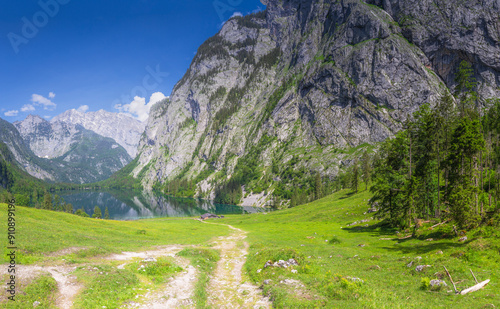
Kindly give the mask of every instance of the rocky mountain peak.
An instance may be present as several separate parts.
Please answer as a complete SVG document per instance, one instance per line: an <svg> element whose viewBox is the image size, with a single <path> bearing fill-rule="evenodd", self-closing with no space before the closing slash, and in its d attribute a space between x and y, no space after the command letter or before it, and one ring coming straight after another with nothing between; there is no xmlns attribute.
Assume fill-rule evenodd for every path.
<svg viewBox="0 0 500 309"><path fill-rule="evenodd" d="M82 113L74 109L71 109L55 117L50 121L53 123L59 121L73 124L77 124L100 135L114 139L119 144L126 149L126 150L131 157L135 157L137 153L137 148L141 134L144 132L145 124L125 114L109 112L102 109L98 111Z"/></svg>
<svg viewBox="0 0 500 309"><path fill-rule="evenodd" d="M51 181L81 183L88 183L106 179L113 173L120 169L132 160L124 148L118 145L113 139L104 137L77 124L58 120L49 122L38 116L30 115L25 119L13 124L0 120L0 141L5 143L22 169L26 171L33 176Z"/></svg>
<svg viewBox="0 0 500 309"><path fill-rule="evenodd" d="M263 0L267 11L230 19L217 34L202 44L183 78L176 84L169 103L151 113L144 135L139 145L139 159L133 175L144 175L143 182L147 187L181 177L208 179L199 181L199 190L213 192L213 183L223 183L239 169L259 170L275 180L282 173L281 168L294 158L294 168L333 177L341 167L349 164L349 150L364 144L383 141L401 129L406 119L424 103L434 104L453 89L458 65L464 60L472 64L482 100L500 96L499 43L498 6L494 0L465 2L446 0L416 2L408 0L342 0L338 1L310 0Z"/></svg>
<svg viewBox="0 0 500 309"><path fill-rule="evenodd" d="M37 115L34 115L30 114L22 121L17 121L12 124L17 125L23 125L27 126L28 125L32 126L33 125L38 125L43 123L47 123L48 124L49 122L43 118Z"/></svg>
<svg viewBox="0 0 500 309"><path fill-rule="evenodd" d="M41 123L42 122L48 122L48 121L38 115L35 115L29 114L26 118L25 120L31 122Z"/></svg>

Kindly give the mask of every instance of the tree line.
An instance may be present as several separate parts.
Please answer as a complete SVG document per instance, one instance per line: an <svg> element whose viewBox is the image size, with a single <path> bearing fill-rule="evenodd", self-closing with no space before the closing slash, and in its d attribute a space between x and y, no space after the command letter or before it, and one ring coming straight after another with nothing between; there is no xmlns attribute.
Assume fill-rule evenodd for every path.
<svg viewBox="0 0 500 309"><path fill-rule="evenodd" d="M442 220L454 220L461 229L469 229L486 222L499 210L500 178L500 100L496 99L486 101L487 108L481 110L471 65L464 61L460 65L456 80L457 85L453 94L444 95L434 107L426 103L405 123L404 128L393 138L383 142L374 160L372 180L374 184L371 189L374 195L370 202L378 208L377 217L386 218L394 227L409 228L416 219L438 218Z"/></svg>
<svg viewBox="0 0 500 309"><path fill-rule="evenodd" d="M75 210L71 203L66 203L63 198L56 194L52 194L47 191L40 192L35 188L30 195L20 194L13 194L6 190L0 190L0 203L6 203L14 198L17 205L60 212L64 212L77 215L84 217L91 217L86 212L83 207ZM92 218L105 219L109 219L109 211L107 206L105 207L104 216L99 206L95 206Z"/></svg>

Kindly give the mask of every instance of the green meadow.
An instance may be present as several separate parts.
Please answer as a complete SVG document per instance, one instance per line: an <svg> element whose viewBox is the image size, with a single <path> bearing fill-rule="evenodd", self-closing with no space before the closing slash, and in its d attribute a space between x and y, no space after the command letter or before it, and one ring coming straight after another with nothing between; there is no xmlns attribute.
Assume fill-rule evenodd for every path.
<svg viewBox="0 0 500 309"><path fill-rule="evenodd" d="M102 220L82 217L61 212L47 211L24 207L16 207L16 244L18 248L17 262L23 264L29 264L55 259L47 256L67 248L78 247L83 249L68 255L67 259L77 262L83 261L87 258L125 251L138 251L148 249L154 246L177 244L193 245L207 242L215 236L228 235L229 231L225 226L205 225L192 218L162 218L151 220L125 221ZM5 204L0 204L0 222L7 224L7 208ZM8 260L4 253L4 261ZM59 254L56 259L61 260Z"/></svg>
<svg viewBox="0 0 500 309"><path fill-rule="evenodd" d="M460 242L451 224L445 224L429 229L438 222L428 221L416 233L416 237L409 237L412 231L393 230L364 212L368 210L367 202L371 195L366 190L356 194L342 191L308 204L289 209L266 213L228 216L215 222L231 225L248 232L246 240L251 246L245 266L244 278L262 287L265 294L270 296L276 308L467 308L492 308L500 306L500 233L496 227L484 226L466 233L467 241ZM77 266L74 274L84 287L76 299L74 308L95 308L96 302L115 309L149 288L153 288L183 269L172 260L160 259L149 267L146 274L140 273L135 266L118 269L118 261L104 260L105 256L123 251L139 251L170 244L189 245L177 255L190 259L201 274L195 288L196 308L204 308L207 296L205 290L219 253L209 243L217 237L229 235L231 231L223 225L205 224L191 218L165 218L131 221L115 221L84 218L68 214L22 207L16 208L18 264ZM50 277L44 276L23 285L17 305L7 304L8 308L23 308L37 299L41 302L41 308L51 308L56 303L53 296L57 286ZM456 295L443 267L448 269L459 291L475 284L471 269L479 281L490 279L490 283L483 289L466 295ZM300 265L286 268L264 267L266 261L286 260L294 258ZM443 279L449 286L433 289L427 285L431 279ZM6 222L6 204L0 206L0 222ZM416 265L431 265L421 272L415 271ZM68 248L80 248L80 250L64 252ZM113 298L106 295L113 290Z"/></svg>
<svg viewBox="0 0 500 309"><path fill-rule="evenodd" d="M416 238L398 239L411 234L385 227L381 222L374 220L349 226L350 224L371 218L370 214L363 214L368 210L367 202L371 195L366 191L356 194L342 191L306 205L266 214L235 216L223 221L249 232L250 251L246 267L249 277L255 282L261 283L267 279L272 279L271 284L263 285L265 292L271 294L275 306L279 308L313 308L317 307L342 308L481 308L492 304L496 307L500 306L500 235L498 228L484 227L467 233L468 240L460 243L449 225L441 225L430 231L431 221L419 229ZM473 271L479 281L491 279L489 285L482 290L466 295L455 295L453 288L444 271L443 265L447 268L460 290L476 284L469 269ZM287 269L272 267L264 268L266 260L295 258L300 265L296 274ZM442 278L449 286L438 291L421 287L425 278L434 279ZM299 280L305 285L298 294L288 285L279 282L287 278ZM432 265L422 272L415 272L416 265ZM406 266L413 261L411 268Z"/></svg>

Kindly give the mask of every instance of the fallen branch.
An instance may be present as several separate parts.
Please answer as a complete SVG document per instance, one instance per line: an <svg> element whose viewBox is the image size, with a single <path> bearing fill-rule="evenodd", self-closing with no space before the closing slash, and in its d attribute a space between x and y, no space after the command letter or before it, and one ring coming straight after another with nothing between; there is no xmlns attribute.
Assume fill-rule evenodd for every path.
<svg viewBox="0 0 500 309"><path fill-rule="evenodd" d="M473 276L476 283L477 285L478 283L478 281L475 276L471 269L470 270L470 271L472 275Z"/></svg>
<svg viewBox="0 0 500 309"><path fill-rule="evenodd" d="M488 279L471 287L464 290L459 293L460 295L464 295L470 292L473 292L478 290L482 288L488 284L490 280L491 279Z"/></svg>
<svg viewBox="0 0 500 309"><path fill-rule="evenodd" d="M449 272L448 271L445 266L443 266L451 282L452 283L456 294L458 294L458 292L455 285L454 281L453 281L451 276Z"/></svg>
<svg viewBox="0 0 500 309"><path fill-rule="evenodd" d="M451 220L448 220L444 221L440 223L434 225L429 228L430 229L432 229L438 226L449 222Z"/></svg>

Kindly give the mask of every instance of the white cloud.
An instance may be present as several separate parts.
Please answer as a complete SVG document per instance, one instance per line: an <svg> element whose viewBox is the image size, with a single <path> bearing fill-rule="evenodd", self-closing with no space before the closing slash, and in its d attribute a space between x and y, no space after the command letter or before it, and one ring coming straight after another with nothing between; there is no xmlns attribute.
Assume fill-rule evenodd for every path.
<svg viewBox="0 0 500 309"><path fill-rule="evenodd" d="M238 12L234 12L228 20L225 20L221 22L222 23L218 25L219 30L220 29L224 26L227 21L234 17L243 17L243 14L242 13L237 11Z"/></svg>
<svg viewBox="0 0 500 309"><path fill-rule="evenodd" d="M85 113L89 108L89 106L87 105L84 105L80 106L77 110L78 112Z"/></svg>
<svg viewBox="0 0 500 309"><path fill-rule="evenodd" d="M153 105L158 102L166 98L166 96L161 92L156 92L151 95L150 100L148 104L152 106Z"/></svg>
<svg viewBox="0 0 500 309"><path fill-rule="evenodd" d="M44 106L42 107L46 110L53 110L55 109L57 105L50 100L46 98L41 95L37 94L33 94L32 97L31 101L35 104L33 105Z"/></svg>
<svg viewBox="0 0 500 309"><path fill-rule="evenodd" d="M237 12L234 12L230 18L237 17L243 17L243 14L241 12L235 11Z"/></svg>
<svg viewBox="0 0 500 309"><path fill-rule="evenodd" d="M10 117L17 116L19 112L18 110L11 110L4 113L4 115L8 117Z"/></svg>
<svg viewBox="0 0 500 309"><path fill-rule="evenodd" d="M49 98L53 99L56 95L54 94L56 93L50 92L49 93Z"/></svg>
<svg viewBox="0 0 500 309"><path fill-rule="evenodd" d="M262 11L263 10L260 6L256 6L258 7L251 12L252 13L257 13Z"/></svg>
<svg viewBox="0 0 500 309"><path fill-rule="evenodd" d="M166 98L164 94L160 92L157 92L152 94L148 103L146 105L146 99L141 97L135 96L133 101L129 104L124 105L120 104L115 105L114 108L122 112L130 114L134 116L140 121L144 121L148 118L151 107L156 103Z"/></svg>
<svg viewBox="0 0 500 309"><path fill-rule="evenodd" d="M29 104L25 104L21 109L22 113L23 112L35 111L35 107L33 105Z"/></svg>
<svg viewBox="0 0 500 309"><path fill-rule="evenodd" d="M48 120L52 118L52 116L44 116L44 118Z"/></svg>

